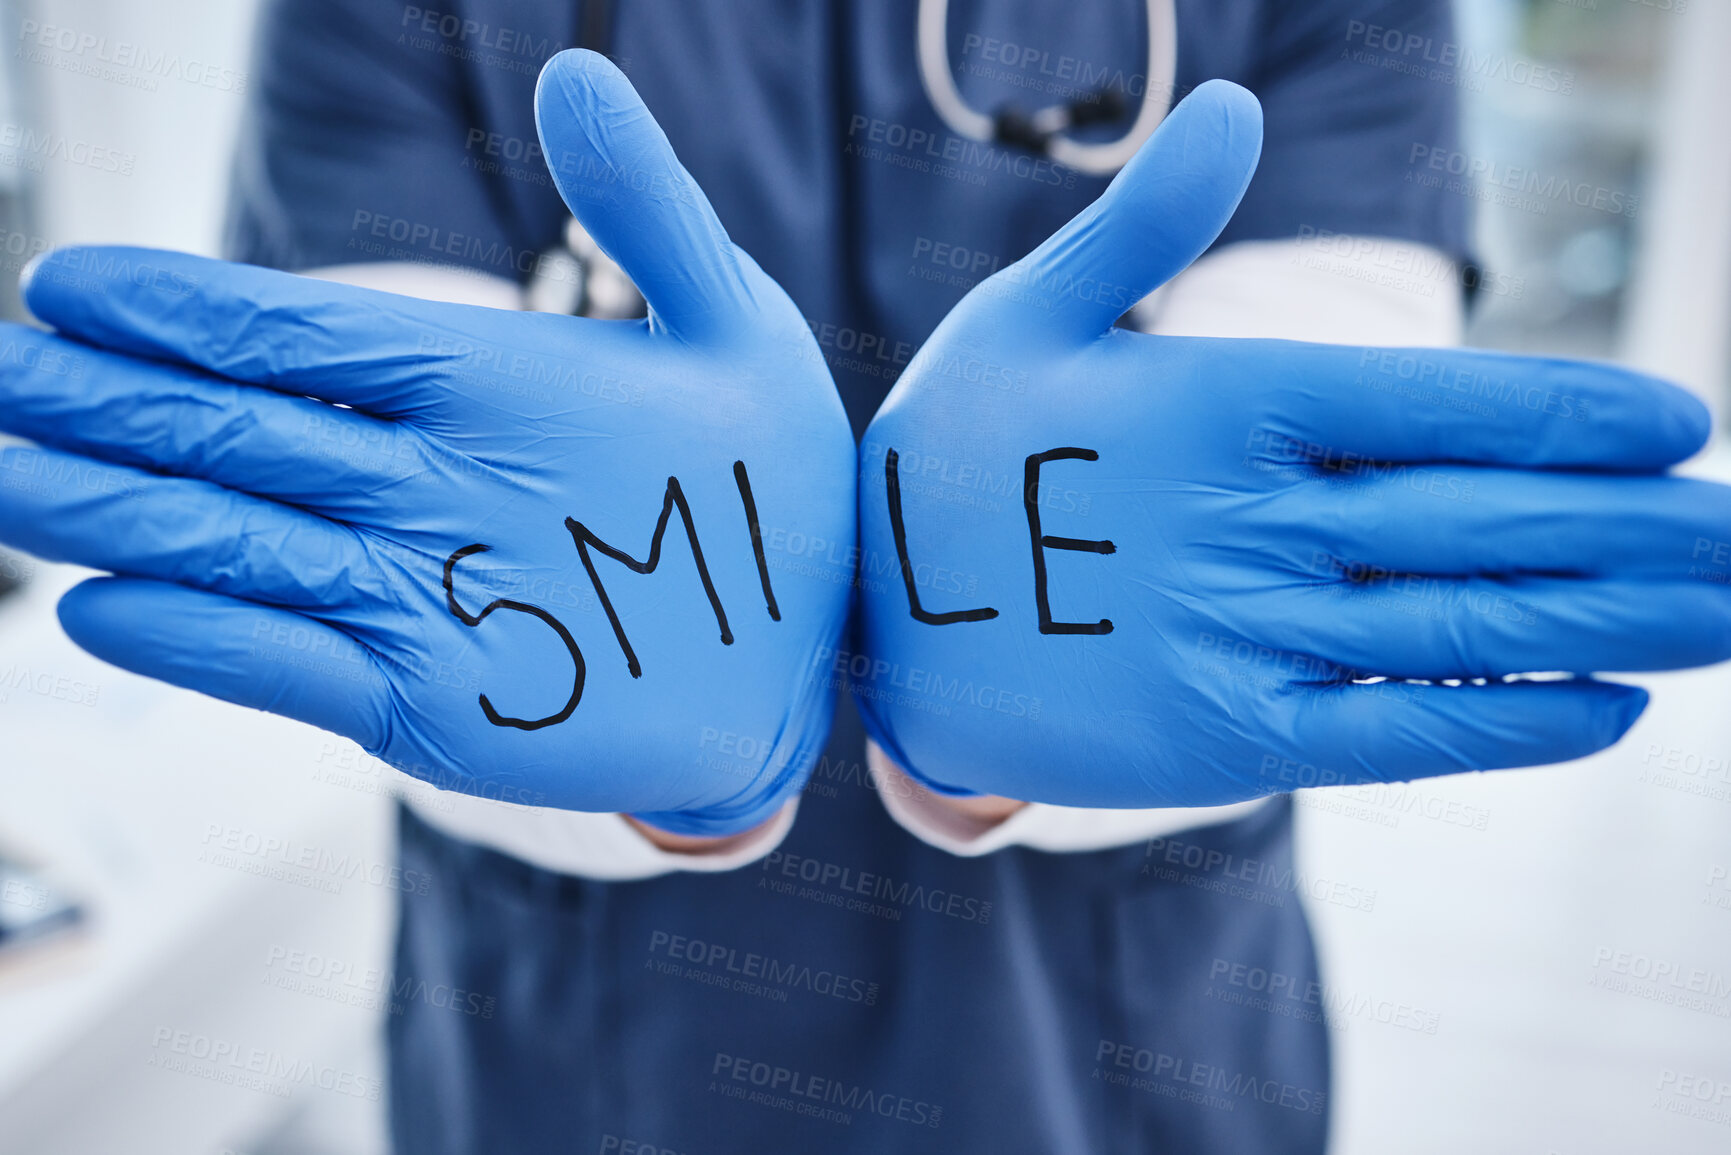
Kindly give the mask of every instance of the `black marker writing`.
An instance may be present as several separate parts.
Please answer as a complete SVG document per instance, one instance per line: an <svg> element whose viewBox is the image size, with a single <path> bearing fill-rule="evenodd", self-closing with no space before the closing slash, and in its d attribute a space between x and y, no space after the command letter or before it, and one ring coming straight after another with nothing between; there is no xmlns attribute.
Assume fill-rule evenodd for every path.
<svg viewBox="0 0 1731 1155"><path fill-rule="evenodd" d="M641 666L598 573L590 546L639 574L651 574L658 568L664 538L673 509L678 508L697 570L720 631L720 642L730 646L734 640L724 609L709 572L688 503L676 477L668 477L661 511L652 536L646 561L640 561L600 539L582 523L568 517L564 520L634 678L641 677ZM533 730L568 720L581 700L587 667L575 639L560 621L539 607L504 598L493 600L477 614L469 614L458 602L454 592L454 568L466 556L490 551L492 547L478 543L459 548L445 560L443 586L449 611L467 626L476 627L497 609L529 614L548 624L564 642L575 666L574 688L567 704L557 713L541 719L527 720L500 715L484 692L478 698L483 712L491 724ZM782 620L771 582L756 502L743 461L734 461L733 470L747 524L766 607L772 621Z"/></svg>
<svg viewBox="0 0 1731 1155"><path fill-rule="evenodd" d="M895 448L888 448L885 457L885 476L888 510L896 550L912 616L921 623L938 625L988 620L998 617L998 610L990 607L934 613L922 608L917 589L914 570L908 553L899 479L899 456Z"/></svg>
<svg viewBox="0 0 1731 1155"><path fill-rule="evenodd" d="M1035 594L1040 632L1044 634L1106 634L1112 632L1113 624L1108 618L1093 623L1053 622L1049 604L1045 549L1059 549L1108 555L1115 553L1115 545L1110 540L1090 540L1042 535L1038 502L1038 492L1041 466L1048 461L1068 459L1098 461L1098 452L1089 449L1062 447L1026 457L1023 498L1032 546Z"/></svg>
<svg viewBox="0 0 1731 1155"><path fill-rule="evenodd" d="M447 558L443 568L443 587L450 612L467 626L476 627L497 609L528 614L546 623L557 633L573 660L574 680L572 692L564 707L556 713L540 719L528 720L504 716L496 710L484 692L479 695L479 703L488 721L497 726L533 730L563 722L569 718L581 700L586 676L586 665L578 645L565 626L550 614L538 607L507 599L496 599L488 604L477 614L471 615L462 609L454 594L453 572L457 562L466 556L489 551L491 546L477 543L458 549Z"/></svg>
<svg viewBox="0 0 1731 1155"><path fill-rule="evenodd" d="M568 517L564 521L575 542L581 559L610 622L633 678L641 677L641 666L624 632L622 624L597 572L588 547L592 546L640 575L652 573L658 568L663 540L672 510L678 507L698 573L720 629L720 641L729 646L733 640L724 609L716 592L704 558L690 509L676 477L669 477L659 518L652 537L647 559L641 562L598 538L580 522Z"/></svg>
<svg viewBox="0 0 1731 1155"><path fill-rule="evenodd" d="M743 461L734 461L733 471L744 509L762 589L765 597L767 611L772 620L779 622L781 617L772 586L762 540L762 535L756 504L751 489L748 475Z"/></svg>

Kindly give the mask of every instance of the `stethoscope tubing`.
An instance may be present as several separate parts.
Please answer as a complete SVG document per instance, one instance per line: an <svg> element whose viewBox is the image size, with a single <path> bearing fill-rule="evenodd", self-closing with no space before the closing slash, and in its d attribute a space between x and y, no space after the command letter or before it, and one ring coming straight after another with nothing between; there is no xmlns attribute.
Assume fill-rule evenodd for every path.
<svg viewBox="0 0 1731 1155"><path fill-rule="evenodd" d="M1122 168L1154 131L1169 110L1175 80L1177 39L1174 0L1146 0L1148 31L1148 62L1142 100L1133 125L1115 141L1084 143L1061 131L1053 134L1046 143L1046 155L1055 162L1088 175L1110 175ZM920 77L930 103L948 129L959 136L984 143L997 141L997 120L969 106L958 90L948 54L948 0L920 0L917 21L917 53Z"/></svg>

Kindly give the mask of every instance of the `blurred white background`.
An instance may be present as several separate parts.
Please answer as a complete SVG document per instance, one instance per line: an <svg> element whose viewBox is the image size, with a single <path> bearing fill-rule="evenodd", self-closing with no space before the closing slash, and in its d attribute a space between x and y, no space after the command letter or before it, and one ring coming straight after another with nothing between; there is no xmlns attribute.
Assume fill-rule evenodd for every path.
<svg viewBox="0 0 1731 1155"><path fill-rule="evenodd" d="M379 1006L392 926L390 772L329 735L133 677L85 656L61 634L52 610L59 593L83 575L69 568L12 560L0 570L30 574L23 590L0 601L0 847L39 858L92 915L83 935L0 969L0 1150L10 1155L123 1151L183 1155L367 1155L384 1151ZM0 276L10 281L30 251L67 242L124 242L217 255L229 158L245 105L255 4L248 0L16 0L0 8L10 106L0 121L47 135L47 152L104 158L81 166L26 147L0 151L0 185L31 193L6 222ZM256 1051L264 1071L252 1086L236 1085Z"/></svg>
<svg viewBox="0 0 1731 1155"><path fill-rule="evenodd" d="M93 916L79 939L0 969L0 1153L355 1154L383 1151L374 970L384 972L391 925L388 775L343 741L134 678L84 656L61 635L51 609L75 572L16 560L0 565L32 579L0 604L0 846L34 852ZM1381 790L1311 791L1300 797L1304 874L1374 892L1371 909L1311 901L1337 1021L1336 1148L1340 1153L1731 1151L1731 681L1726 668L1643 680L1655 704L1620 747L1581 764ZM1483 76L1462 84L1470 127L1464 151L1499 175L1516 166L1602 192L1620 211L1549 198L1476 198L1487 284L1470 333L1475 344L1625 359L1683 380L1724 410L1731 289L1731 9L1726 0L1465 0L1460 35L1474 51L1566 70L1576 83L1566 96ZM229 153L245 101L239 93L133 68L93 75L78 52L20 49L19 28L52 25L248 74L251 0L14 0L5 16L6 124L26 125L132 156L130 174L0 152L0 191L13 194L2 261L7 279L39 242L120 241L216 253ZM279 1068L313 1072L303 1079L234 1086L177 1052L179 1044L266 1052Z"/></svg>

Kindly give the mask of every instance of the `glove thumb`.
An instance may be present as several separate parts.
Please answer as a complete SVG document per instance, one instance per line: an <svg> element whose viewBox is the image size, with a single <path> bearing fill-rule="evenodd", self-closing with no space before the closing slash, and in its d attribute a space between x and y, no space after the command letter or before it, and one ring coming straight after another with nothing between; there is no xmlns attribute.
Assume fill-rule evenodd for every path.
<svg viewBox="0 0 1731 1155"><path fill-rule="evenodd" d="M1106 332L1134 304L1187 267L1209 247L1231 218L1256 169L1261 150L1262 111L1255 97L1243 88L1221 79L1202 84L1176 107L1098 199L1020 261L992 278L1005 282L999 295L1049 316L1076 341L1088 341Z"/></svg>
<svg viewBox="0 0 1731 1155"><path fill-rule="evenodd" d="M755 263L732 243L703 192L676 157L669 142L623 73L603 56L575 48L555 55L540 72L535 99L538 133L547 164L564 201L594 240L637 284L657 324L691 340L728 336L757 314L760 300L752 285L768 280Z"/></svg>

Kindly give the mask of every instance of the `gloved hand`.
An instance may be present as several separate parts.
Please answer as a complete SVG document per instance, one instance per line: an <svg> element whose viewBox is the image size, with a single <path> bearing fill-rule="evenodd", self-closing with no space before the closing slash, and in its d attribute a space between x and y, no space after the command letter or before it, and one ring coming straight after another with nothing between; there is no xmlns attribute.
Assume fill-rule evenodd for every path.
<svg viewBox="0 0 1731 1155"><path fill-rule="evenodd" d="M1731 489L1659 475L1704 442L1707 412L1680 389L1618 368L1479 352L1365 349L1277 341L1168 338L1113 328L1123 311L1202 254L1234 212L1260 154L1260 107L1242 88L1206 83L1179 107L1098 200L1023 260L973 289L918 352L867 432L861 455L862 551L867 558L899 558L903 579L863 590L864 652L847 660L873 736L902 767L936 789L1103 808L1224 804L1302 785L1396 779L1569 760L1615 743L1644 708L1643 690L1585 679L1504 681L1516 672L1678 669L1731 657L1731 589L1689 576L1699 545L1731 535Z"/></svg>
<svg viewBox="0 0 1731 1155"><path fill-rule="evenodd" d="M826 739L834 699L813 659L833 647L846 619L851 574L790 567L766 544L790 536L853 543L855 446L818 348L792 300L733 243L625 78L599 55L571 51L546 65L535 97L542 144L566 203L648 298L648 321L602 321L427 302L167 252L84 247L54 252L27 278L27 304L58 336L7 325L0 357L0 424L46 447L6 450L0 461L0 538L34 553L115 572L72 589L59 610L68 634L96 655L128 669L345 734L388 762L444 788L561 808L632 812L676 834L717 835L751 828L799 790Z"/></svg>

